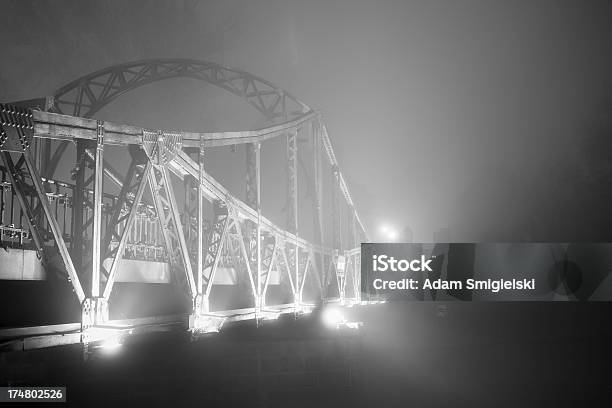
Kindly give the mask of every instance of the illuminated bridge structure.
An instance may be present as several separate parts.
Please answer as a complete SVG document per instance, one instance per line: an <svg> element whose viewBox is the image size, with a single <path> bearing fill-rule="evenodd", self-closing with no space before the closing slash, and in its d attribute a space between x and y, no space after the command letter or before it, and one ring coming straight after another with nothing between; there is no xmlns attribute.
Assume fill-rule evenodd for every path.
<svg viewBox="0 0 612 408"><path fill-rule="evenodd" d="M81 307L81 322L0 330L0 339L19 339L16 347L25 349L70 343L94 341L107 330L168 322L172 317L156 316L137 319L109 320L110 296L123 270L134 268L157 270L167 274L169 283L192 304L187 322L192 331L216 331L226 321L250 319L258 320L275 318L281 313L307 313L316 301L336 301L347 304L360 303L360 243L369 240L339 166L322 115L277 86L246 72L207 62L182 59L157 59L121 64L84 76L60 88L52 96L0 105L1 194L0 237L6 253L18 251L23 260L20 271L5 252L1 267L3 279L39 279L37 274L57 273L68 284ZM222 132L190 132L149 129L94 119L97 112L123 94L154 82L174 78L191 78L214 85L244 99L265 117L268 126L253 130ZM285 165L288 179L287 196L287 225L276 225L261 212L261 149L269 140L281 138L286 144ZM207 172L207 156L212 148L246 146L246 199L240 200ZM237 310L219 310L210 299L220 273L242 275L252 297L250 307ZM125 146L131 161L126 171L118 171L104 160L111 146ZM311 180L298 180L299 141L312 149ZM284 282L291 294L291 301L276 305L266 301L270 281ZM301 219L298 189L313 185L313 220ZM314 223L314 240L304 239L298 226L305 222ZM70 176L58 174L61 161L76 163ZM319 292L305 299L306 281ZM324 179L331 180L331 191L324 193ZM76 158L71 154L70 143L76 146ZM335 284L333 297L326 290Z"/></svg>

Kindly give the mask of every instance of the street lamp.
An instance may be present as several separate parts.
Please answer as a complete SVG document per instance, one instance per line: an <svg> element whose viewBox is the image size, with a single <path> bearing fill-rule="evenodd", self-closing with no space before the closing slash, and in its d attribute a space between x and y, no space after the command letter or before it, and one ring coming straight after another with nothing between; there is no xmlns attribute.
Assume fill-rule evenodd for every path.
<svg viewBox="0 0 612 408"><path fill-rule="evenodd" d="M380 228L380 232L383 238L388 241L395 241L398 239L399 235L397 231L392 227L386 224L382 224Z"/></svg>

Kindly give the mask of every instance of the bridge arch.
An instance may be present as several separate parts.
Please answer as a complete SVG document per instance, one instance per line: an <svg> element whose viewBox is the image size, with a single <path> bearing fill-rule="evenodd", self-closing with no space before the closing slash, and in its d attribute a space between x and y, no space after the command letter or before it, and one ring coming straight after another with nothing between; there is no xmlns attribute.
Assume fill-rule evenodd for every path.
<svg viewBox="0 0 612 408"><path fill-rule="evenodd" d="M92 118L99 110L120 96L131 91L151 83L174 78L190 78L203 81L221 88L237 96L242 97L270 121L279 122L290 120L307 112L310 108L286 91L268 81L244 71L205 61L190 59L148 59L110 66L81 77L59 88L53 95L55 112L88 118Z"/></svg>
<svg viewBox="0 0 612 408"><path fill-rule="evenodd" d="M278 124L291 121L311 111L310 107L283 89L268 81L245 71L206 61L177 58L161 58L135 61L110 66L83 76L62 86L53 93L50 111L63 114L87 118L93 118L96 113L122 95L152 83L175 78L189 78L202 81L223 89L234 95L244 99L265 117L268 122ZM47 177L52 177L68 145L66 142L61 142L47 160L44 173ZM250 158L251 148L247 146L247 163L251 162ZM246 193L252 198L256 193L251 191ZM50 145L46 148L50 151Z"/></svg>
<svg viewBox="0 0 612 408"><path fill-rule="evenodd" d="M194 59L176 58L158 58L135 61L113 65L83 76L62 86L53 93L49 110L56 113L91 118L101 109L122 95L151 83L174 78L190 78L206 82L221 88L236 96L243 98L256 109L271 123L280 124L292 121L314 110L291 94L271 82L245 71L211 62ZM325 126L321 123L322 145L331 167L336 169L340 191L353 213L366 238L367 233L355 210L353 201L336 158ZM43 171L48 177L52 176L67 146L67 142L60 142L52 156L48 157L46 167ZM247 144L247 162L248 172L252 173L253 147ZM246 192L248 204L253 204L255 191L251 190ZM247 178L253 178L253 174L247 174ZM247 189L251 183L247 179Z"/></svg>

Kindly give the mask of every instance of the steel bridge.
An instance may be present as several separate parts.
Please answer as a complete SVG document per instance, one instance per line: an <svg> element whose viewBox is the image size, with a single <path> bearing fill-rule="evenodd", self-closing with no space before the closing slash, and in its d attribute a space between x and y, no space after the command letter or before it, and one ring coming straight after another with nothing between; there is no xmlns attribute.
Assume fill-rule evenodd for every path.
<svg viewBox="0 0 612 408"><path fill-rule="evenodd" d="M321 114L282 89L247 72L203 61L180 59L158 59L116 65L82 77L58 89L52 96L0 105L0 147L2 163L0 193L0 242L5 249L35 254L41 270L54 270L64 279L81 306L81 321L65 324L0 330L0 339L16 341L16 347L26 349L66 343L93 341L108 329L121 330L141 324L170 322L171 317L153 316L147 319L109 320L110 296L121 274L130 267L166 271L171 282L192 304L187 326L193 331L217 331L225 321L274 319L281 313L307 313L316 301L336 301L346 304L360 303L360 243L369 240L337 160ZM123 94L148 84L172 78L190 78L214 85L244 99L263 115L268 126L252 130L221 132L195 132L149 129L94 119L97 112ZM278 198L287 201L287 225L277 225L262 213L261 150L268 141L281 138L286 144L286 156L277 158L285 163L288 180L287 197ZM246 145L246 198L242 201L207 172L207 155L213 147ZM250 289L251 307L234 310L220 310L210 299L220 273L241 275ZM112 146L123 146L129 150L130 164L123 172L112 167L105 158ZM298 180L299 140L312 148L310 180ZM286 285L291 295L290 303L270 304L266 295L273 279ZM303 185L314 186L311 220L301 219L298 189ZM58 174L60 163L68 158L71 143L77 148L71 179ZM307 221L314 225L314 239L306 240L298 227ZM7 263L0 267L12 279L25 279L10 271ZM304 294L307 280L317 293ZM331 191L324 193L324 179L331 180ZM328 292L329 285L336 285L333 297Z"/></svg>

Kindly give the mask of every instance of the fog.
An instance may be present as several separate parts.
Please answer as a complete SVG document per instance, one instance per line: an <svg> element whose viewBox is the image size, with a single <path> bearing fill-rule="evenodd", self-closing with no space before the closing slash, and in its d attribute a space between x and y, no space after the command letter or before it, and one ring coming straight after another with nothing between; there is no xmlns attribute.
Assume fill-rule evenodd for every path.
<svg viewBox="0 0 612 408"><path fill-rule="evenodd" d="M4 102L46 95L77 77L113 64L146 58L167 57L198 58L242 69L275 83L322 112L356 205L374 239L382 222L413 230L415 241L431 241L435 232L445 227L454 241L611 240L610 191L612 124L610 114L612 58L611 9L607 1L553 1L301 1L114 1L37 1L3 2L3 23L0 27L3 49L0 65L0 100ZM219 91L203 85L193 87L171 83L155 88L164 104L151 105L155 92L144 89L100 113L105 119L154 127L206 130L236 129L262 124L229 111ZM150 101L138 106L139 97Z"/></svg>

